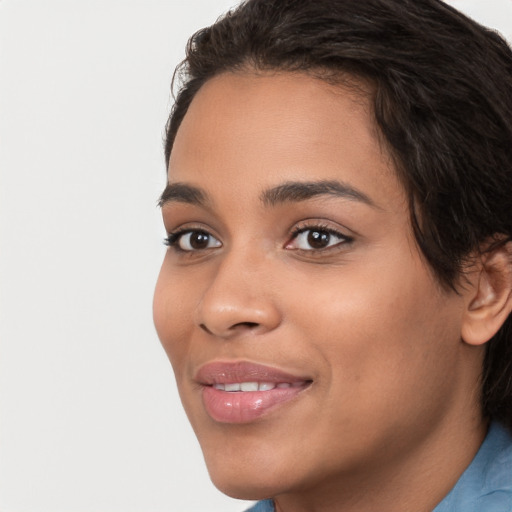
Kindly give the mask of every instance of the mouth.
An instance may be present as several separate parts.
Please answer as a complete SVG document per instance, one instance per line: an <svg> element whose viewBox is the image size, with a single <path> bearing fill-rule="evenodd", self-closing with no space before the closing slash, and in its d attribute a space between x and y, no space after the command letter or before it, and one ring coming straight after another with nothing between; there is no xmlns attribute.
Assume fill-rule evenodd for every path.
<svg viewBox="0 0 512 512"><path fill-rule="evenodd" d="M270 382L255 382L228 383L224 384L220 383L212 385L215 389L228 392L243 392L270 391L274 389L287 389L292 387L299 388L305 385L307 381L300 381L291 383L287 382L274 383Z"/></svg>
<svg viewBox="0 0 512 512"><path fill-rule="evenodd" d="M247 362L213 362L201 367L195 379L202 386L202 401L208 415L214 420L221 423L250 423L266 415L293 400L312 384L312 379L287 373L275 368Z"/></svg>

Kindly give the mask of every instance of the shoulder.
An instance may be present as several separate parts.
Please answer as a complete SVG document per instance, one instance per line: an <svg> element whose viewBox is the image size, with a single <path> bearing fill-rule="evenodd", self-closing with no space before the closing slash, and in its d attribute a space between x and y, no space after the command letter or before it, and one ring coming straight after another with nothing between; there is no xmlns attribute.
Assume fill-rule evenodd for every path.
<svg viewBox="0 0 512 512"><path fill-rule="evenodd" d="M501 425L494 423L490 427L487 437L470 465L463 474L453 489L439 505L435 508L434 512L512 512L512 434Z"/></svg>

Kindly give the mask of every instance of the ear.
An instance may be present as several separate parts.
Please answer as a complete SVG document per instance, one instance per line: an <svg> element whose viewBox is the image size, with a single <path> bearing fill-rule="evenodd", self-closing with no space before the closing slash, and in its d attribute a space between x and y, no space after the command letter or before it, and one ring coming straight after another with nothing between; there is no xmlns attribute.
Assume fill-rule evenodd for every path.
<svg viewBox="0 0 512 512"><path fill-rule="evenodd" d="M471 286L466 290L467 296L462 325L461 333L463 341L471 345L482 345L491 339L498 331L512 311L512 242L508 242L481 254L476 258L468 275Z"/></svg>

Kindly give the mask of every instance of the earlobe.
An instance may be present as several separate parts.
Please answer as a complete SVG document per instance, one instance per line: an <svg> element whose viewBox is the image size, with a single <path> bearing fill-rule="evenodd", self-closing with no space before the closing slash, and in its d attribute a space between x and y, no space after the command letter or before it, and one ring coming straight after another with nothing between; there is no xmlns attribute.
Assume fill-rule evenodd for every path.
<svg viewBox="0 0 512 512"><path fill-rule="evenodd" d="M468 298L461 329L461 335L464 342L471 345L482 345L491 339L501 327L512 310L512 242L508 242L480 255L474 265L468 276L471 285L467 292Z"/></svg>

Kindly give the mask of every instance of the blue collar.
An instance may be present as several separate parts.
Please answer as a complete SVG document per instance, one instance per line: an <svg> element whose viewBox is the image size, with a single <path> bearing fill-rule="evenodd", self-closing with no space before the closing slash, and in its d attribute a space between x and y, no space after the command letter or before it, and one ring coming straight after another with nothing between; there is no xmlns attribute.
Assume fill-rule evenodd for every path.
<svg viewBox="0 0 512 512"><path fill-rule="evenodd" d="M473 460L448 495L438 505L433 512L512 512L512 436L504 427L497 423L492 423L482 445Z"/></svg>

